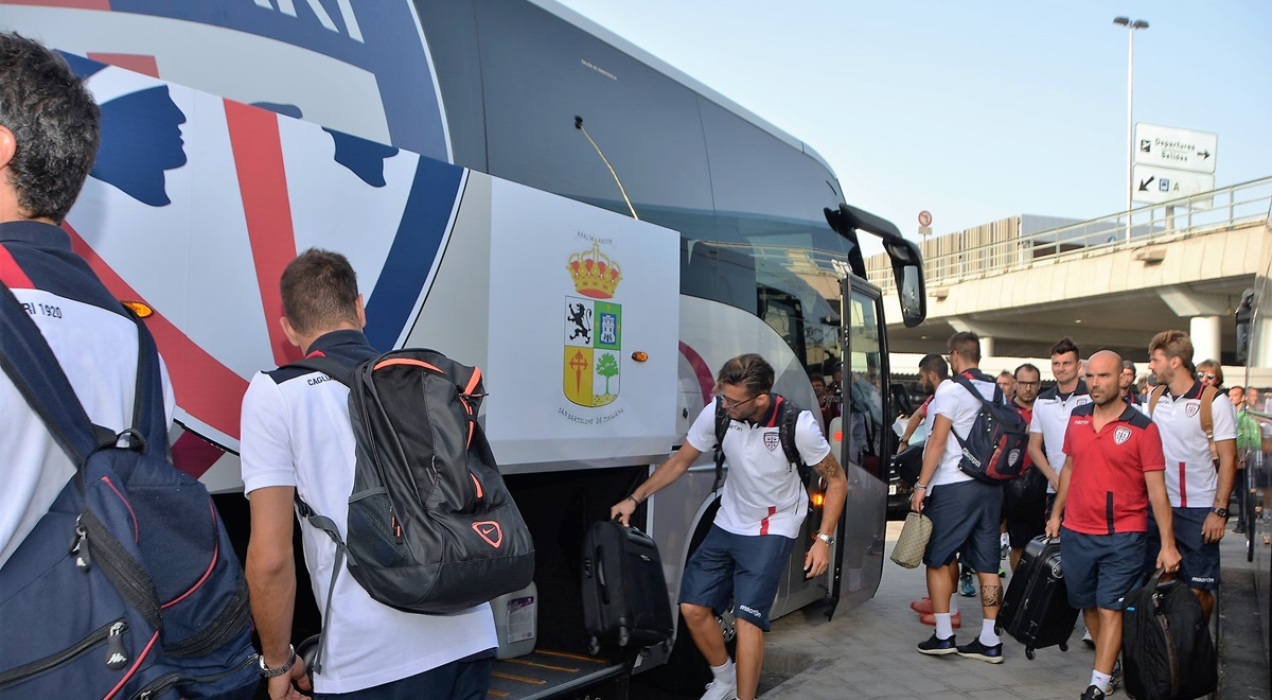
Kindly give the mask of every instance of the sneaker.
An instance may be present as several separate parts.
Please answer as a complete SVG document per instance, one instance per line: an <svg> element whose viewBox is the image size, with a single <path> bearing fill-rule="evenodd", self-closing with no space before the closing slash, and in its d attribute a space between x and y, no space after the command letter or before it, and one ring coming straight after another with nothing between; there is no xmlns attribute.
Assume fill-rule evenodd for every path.
<svg viewBox="0 0 1272 700"><path fill-rule="evenodd" d="M1244 520L1240 520L1237 524L1232 530L1234 534L1245 534L1247 529Z"/></svg>
<svg viewBox="0 0 1272 700"><path fill-rule="evenodd" d="M911 609L921 615L926 614L931 614L934 612L930 597L926 596L919 600L913 601L910 604Z"/></svg>
<svg viewBox="0 0 1272 700"><path fill-rule="evenodd" d="M977 593L972 572L964 572L960 578L960 595L967 597L974 597Z"/></svg>
<svg viewBox="0 0 1272 700"><path fill-rule="evenodd" d="M1106 698L1106 694L1094 685L1090 685L1080 697L1080 700L1103 700Z"/></svg>
<svg viewBox="0 0 1272 700"><path fill-rule="evenodd" d="M957 647L956 652L961 656L978 659L990 663L999 664L1003 662L1003 646L1001 642L993 647L982 644L977 637L971 644Z"/></svg>
<svg viewBox="0 0 1272 700"><path fill-rule="evenodd" d="M700 700L736 700L737 696L737 691L736 682L714 681L706 685L706 692L702 695Z"/></svg>
<svg viewBox="0 0 1272 700"><path fill-rule="evenodd" d="M1084 633L1082 640L1085 646L1090 649L1095 649L1095 645L1096 646L1089 629L1086 629Z"/></svg>
<svg viewBox="0 0 1272 700"><path fill-rule="evenodd" d="M1119 659L1115 664L1111 676L1108 695L1114 694L1122 684L1124 675L1122 663Z"/></svg>
<svg viewBox="0 0 1272 700"><path fill-rule="evenodd" d="M946 655L959 652L958 651L954 635L944 640L938 639L934 632L933 635L927 640L918 644L917 649L920 653L930 655Z"/></svg>
<svg viewBox="0 0 1272 700"><path fill-rule="evenodd" d="M935 626L936 623L934 614L920 614L920 620L924 625ZM954 629L957 629L961 627L961 612L951 615L951 624Z"/></svg>

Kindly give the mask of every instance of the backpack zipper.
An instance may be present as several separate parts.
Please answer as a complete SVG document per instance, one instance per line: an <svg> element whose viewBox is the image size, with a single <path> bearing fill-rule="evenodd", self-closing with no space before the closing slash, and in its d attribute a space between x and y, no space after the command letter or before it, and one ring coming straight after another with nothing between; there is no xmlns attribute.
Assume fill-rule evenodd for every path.
<svg viewBox="0 0 1272 700"><path fill-rule="evenodd" d="M101 645L109 640L107 666L113 670L117 670L127 663L127 653L122 644L122 632L128 628L125 620L121 619L110 622L95 630L71 647L60 652L24 665L0 675L0 687L35 676L67 663ZM123 655L123 662L117 666L110 663L111 659L116 651Z"/></svg>
<svg viewBox="0 0 1272 700"><path fill-rule="evenodd" d="M1167 655L1170 669L1171 696L1178 694L1181 683L1181 676L1178 656L1169 622L1165 614L1160 611L1160 594L1154 594L1154 607L1158 610L1156 618L1162 629L1165 638Z"/></svg>
<svg viewBox="0 0 1272 700"><path fill-rule="evenodd" d="M195 676L180 672L174 672L160 676L133 695L131 700L148 700L160 696L178 685L188 683L212 683L234 675L259 662L258 654L253 653L247 659L230 669L215 674L200 676Z"/></svg>
<svg viewBox="0 0 1272 700"><path fill-rule="evenodd" d="M173 645L164 647L165 652L171 656L181 658L193 658L202 656L225 645L238 631L246 626L250 613L250 603L244 582L240 581L234 596L218 616L210 622L209 626L192 636Z"/></svg>

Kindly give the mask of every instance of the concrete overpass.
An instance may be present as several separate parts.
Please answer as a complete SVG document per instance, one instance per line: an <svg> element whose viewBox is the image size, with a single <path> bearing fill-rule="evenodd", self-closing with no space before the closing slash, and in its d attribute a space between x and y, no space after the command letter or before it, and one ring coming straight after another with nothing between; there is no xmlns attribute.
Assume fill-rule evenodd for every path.
<svg viewBox="0 0 1272 700"><path fill-rule="evenodd" d="M1235 342L1234 312L1244 290L1252 287L1261 249L1272 242L1268 210L1272 201L1272 177L1186 198L1076 224L1023 235L1018 217L923 242L928 300L927 321L910 330L898 322L887 327L894 354L943 351L947 337L957 331L974 331L983 338L983 355L998 358L1048 358L1050 347L1063 336L1071 336L1086 354L1100 348L1114 349L1135 362L1146 362L1148 343L1157 331L1178 328L1189 331L1196 348L1196 359L1219 358L1224 365L1232 365ZM887 256L880 254L867 260L868 277L884 288L887 318L901 318Z"/></svg>

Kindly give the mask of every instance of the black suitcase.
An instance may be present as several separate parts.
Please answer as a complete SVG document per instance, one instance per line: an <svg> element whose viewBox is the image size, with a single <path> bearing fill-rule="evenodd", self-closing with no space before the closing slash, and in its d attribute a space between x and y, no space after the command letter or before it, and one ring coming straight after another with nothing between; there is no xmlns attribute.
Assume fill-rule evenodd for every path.
<svg viewBox="0 0 1272 700"><path fill-rule="evenodd" d="M589 652L596 655L603 647L641 648L661 643L669 645L674 631L668 590L656 545L650 537L634 527L626 527L617 522L598 522L591 526L585 536L582 557L582 596L585 632L589 635Z"/></svg>
<svg viewBox="0 0 1272 700"><path fill-rule="evenodd" d="M1123 623L1123 657L1127 692L1139 700L1180 700L1202 697L1214 691L1218 684L1217 654L1202 608L1195 595L1185 583L1177 580L1161 583L1162 570L1158 570L1145 586L1132 591L1124 598Z"/></svg>
<svg viewBox="0 0 1272 700"><path fill-rule="evenodd" d="M1034 660L1036 649L1058 645L1062 651L1067 651L1069 639L1076 625L1078 610L1069 605L1061 564L1059 539L1049 540L1044 536L1038 536L1026 545L1023 555L1007 589L996 623L996 630L1005 631L1025 646L1027 659Z"/></svg>

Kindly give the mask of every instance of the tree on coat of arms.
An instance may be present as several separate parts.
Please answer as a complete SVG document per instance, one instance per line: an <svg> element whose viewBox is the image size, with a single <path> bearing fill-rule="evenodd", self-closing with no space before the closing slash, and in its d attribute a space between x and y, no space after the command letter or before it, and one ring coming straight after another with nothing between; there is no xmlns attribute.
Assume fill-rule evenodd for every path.
<svg viewBox="0 0 1272 700"><path fill-rule="evenodd" d="M615 376L619 373L619 365L615 357L612 353L603 353L597 361L596 366L596 373L606 378L606 384L605 395L610 397L609 379Z"/></svg>

